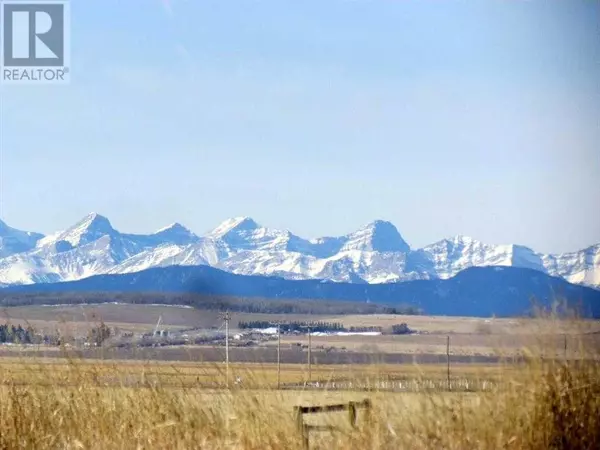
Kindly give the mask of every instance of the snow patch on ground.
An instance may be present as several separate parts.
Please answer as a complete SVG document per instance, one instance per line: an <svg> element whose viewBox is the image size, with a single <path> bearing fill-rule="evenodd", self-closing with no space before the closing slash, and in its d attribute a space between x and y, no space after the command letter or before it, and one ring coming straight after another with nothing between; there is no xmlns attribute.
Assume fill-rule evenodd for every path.
<svg viewBox="0 0 600 450"><path fill-rule="evenodd" d="M99 306L108 305L129 306L134 305L130 303L116 302L103 302L101 303L88 303L66 304L58 304L50 305L52 304L35 305L38 306L51 308L62 307L85 306ZM134 304L137 306L145 306L166 307L186 309L195 309L191 306L187 305L157 304L153 304Z"/></svg>
<svg viewBox="0 0 600 450"><path fill-rule="evenodd" d="M310 336L318 336L322 337L333 336L379 336L383 334L380 332L330 332L332 333L324 332L315 332L310 334L312 335Z"/></svg>

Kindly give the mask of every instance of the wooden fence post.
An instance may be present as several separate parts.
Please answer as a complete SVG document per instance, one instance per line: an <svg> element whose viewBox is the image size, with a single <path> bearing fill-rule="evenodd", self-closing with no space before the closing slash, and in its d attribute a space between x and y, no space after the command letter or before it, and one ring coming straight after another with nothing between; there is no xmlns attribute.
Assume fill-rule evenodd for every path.
<svg viewBox="0 0 600 450"><path fill-rule="evenodd" d="M301 432L303 428L303 416L302 411L300 406L295 406L294 409L294 413L296 425L298 431Z"/></svg>
<svg viewBox="0 0 600 450"><path fill-rule="evenodd" d="M372 415L371 411L372 405L371 401L370 399L366 399L364 400L365 410L365 423L369 426L371 425Z"/></svg>
<svg viewBox="0 0 600 450"><path fill-rule="evenodd" d="M373 442L373 435L374 429L373 424L373 420L371 408L372 408L372 404L370 399L365 399L363 403L364 403L364 413L363 430L365 431L368 442Z"/></svg>
<svg viewBox="0 0 600 450"><path fill-rule="evenodd" d="M296 425L297 429L300 434L302 440L303 450L309 450L309 438L307 430L304 423L302 407L298 406L294 406L294 410Z"/></svg>
<svg viewBox="0 0 600 450"><path fill-rule="evenodd" d="M354 402L349 402L348 407L348 413L350 424L354 429L356 426L357 417L356 406Z"/></svg>

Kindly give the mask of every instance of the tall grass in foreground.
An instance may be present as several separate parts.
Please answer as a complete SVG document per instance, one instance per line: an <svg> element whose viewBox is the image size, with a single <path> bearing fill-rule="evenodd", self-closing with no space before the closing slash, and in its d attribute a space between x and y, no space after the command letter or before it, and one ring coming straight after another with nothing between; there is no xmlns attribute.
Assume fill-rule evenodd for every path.
<svg viewBox="0 0 600 450"><path fill-rule="evenodd" d="M571 362L550 362L523 367L518 377L508 378L494 391L482 393L444 393L426 392L413 394L292 392L269 390L208 390L191 387L176 388L153 384L143 387L120 385L100 387L81 371L82 363L72 362L68 385L42 386L27 382L27 377L44 377L43 368L19 380L5 378L0 388L0 449L28 448L35 449L135 449L139 448L166 449L202 448L211 449L301 449L301 443L291 413L296 403L322 404L341 399L371 398L374 406L370 423L359 420L358 430L344 428L344 420L339 420L340 431L311 434L311 448L372 449L600 449L600 367L597 362L580 360ZM316 420L333 421L339 419L333 414Z"/></svg>

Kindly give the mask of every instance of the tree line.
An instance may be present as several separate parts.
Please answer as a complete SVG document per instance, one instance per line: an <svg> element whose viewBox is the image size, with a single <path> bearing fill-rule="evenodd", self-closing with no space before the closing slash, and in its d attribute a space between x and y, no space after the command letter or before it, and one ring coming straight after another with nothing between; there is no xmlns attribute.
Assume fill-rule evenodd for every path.
<svg viewBox="0 0 600 450"><path fill-rule="evenodd" d="M34 331L31 327L24 328L20 325L16 326L13 325L5 324L0 326L0 343L17 343L28 344L36 342L36 335Z"/></svg>
<svg viewBox="0 0 600 450"><path fill-rule="evenodd" d="M29 326L25 328L20 325L2 324L0 327L0 344L33 344L60 345L74 339L66 336L61 336L58 332L54 334L39 334L33 327ZM103 323L102 323L90 329L84 341L99 346L113 335L113 331Z"/></svg>
<svg viewBox="0 0 600 450"><path fill-rule="evenodd" d="M312 332L329 332L333 333L338 332L353 332L357 333L366 332L383 332L383 328L379 326L355 326L345 327L342 323L336 322L327 322L319 321L315 322L297 321L293 321L279 324L282 333L306 332L309 327ZM242 330L276 328L278 323L273 321L256 320L254 321L240 321L237 326ZM392 325L391 333L395 335L400 335L413 333L406 323Z"/></svg>
<svg viewBox="0 0 600 450"><path fill-rule="evenodd" d="M292 321L279 324L281 332L284 333L303 332L310 328L311 332L382 332L382 327L372 326L357 326L345 327L342 323L336 322L328 322L318 321L314 322L298 321ZM241 321L238 323L238 327L243 330L250 329L260 329L273 328L278 326L277 322L260 320L255 321Z"/></svg>

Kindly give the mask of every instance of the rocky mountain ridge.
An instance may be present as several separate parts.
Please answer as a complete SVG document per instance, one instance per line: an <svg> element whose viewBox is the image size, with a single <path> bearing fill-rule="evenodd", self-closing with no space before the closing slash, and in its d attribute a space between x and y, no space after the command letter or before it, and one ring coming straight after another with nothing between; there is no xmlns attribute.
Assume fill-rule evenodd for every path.
<svg viewBox="0 0 600 450"><path fill-rule="evenodd" d="M560 254L542 254L520 245L490 245L462 235L448 238L419 249L411 249L393 224L386 221L376 220L347 235L306 240L288 231L264 227L249 217L230 218L202 237L177 223L147 235L122 233L114 229L107 217L92 212L71 227L48 236L14 229L0 221L0 285L4 286L77 280L95 275L133 273L155 267L208 265L235 274L277 276L289 279L319 279L340 282L376 284L424 279L448 279L470 267L503 266L531 269L581 285L600 287L600 244L576 252Z"/></svg>

